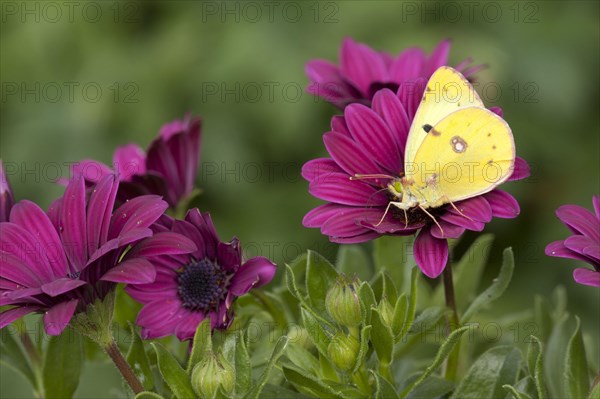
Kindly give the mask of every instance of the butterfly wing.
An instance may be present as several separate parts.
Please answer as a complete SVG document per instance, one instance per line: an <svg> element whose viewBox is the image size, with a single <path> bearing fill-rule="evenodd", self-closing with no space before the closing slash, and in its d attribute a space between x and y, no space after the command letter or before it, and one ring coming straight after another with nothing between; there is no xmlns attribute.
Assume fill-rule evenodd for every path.
<svg viewBox="0 0 600 399"><path fill-rule="evenodd" d="M485 108L470 107L455 111L435 125L424 139L415 156L411 177L416 188L421 187L425 202L434 207L447 203L462 200L486 193L508 179L514 169L515 151L514 141L510 127L503 119Z"/></svg>
<svg viewBox="0 0 600 399"><path fill-rule="evenodd" d="M434 126L444 118L456 110L472 106L485 107L482 101L471 85L461 73L450 67L446 66L442 66L436 70L429 80L409 132L405 152L405 165L414 161L414 158L419 148L427 136L426 130L423 126Z"/></svg>

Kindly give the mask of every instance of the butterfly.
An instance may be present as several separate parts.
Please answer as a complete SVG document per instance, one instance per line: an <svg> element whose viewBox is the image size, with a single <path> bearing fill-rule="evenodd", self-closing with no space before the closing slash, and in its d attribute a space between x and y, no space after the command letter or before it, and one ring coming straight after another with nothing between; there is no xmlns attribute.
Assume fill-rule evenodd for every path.
<svg viewBox="0 0 600 399"><path fill-rule="evenodd" d="M395 199L389 203L386 213L391 205L405 211L417 206L435 221L435 218L426 210L449 204L462 214L453 203L487 193L508 179L512 173L515 161L515 149L514 140L510 127L502 118L487 109L473 87L461 73L450 67L444 66L436 70L427 83L422 99L410 128L404 153L404 175L388 184L388 189Z"/></svg>

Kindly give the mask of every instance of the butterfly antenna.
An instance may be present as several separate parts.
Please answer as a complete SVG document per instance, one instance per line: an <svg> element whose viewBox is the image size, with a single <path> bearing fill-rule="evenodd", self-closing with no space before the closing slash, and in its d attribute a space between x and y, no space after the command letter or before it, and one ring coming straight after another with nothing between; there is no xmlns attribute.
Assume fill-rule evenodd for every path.
<svg viewBox="0 0 600 399"><path fill-rule="evenodd" d="M437 221L433 215L426 210L423 206L419 204L418 206L424 213L430 217L440 230L442 233L443 235L444 233L444 231L440 224Z"/></svg>
<svg viewBox="0 0 600 399"><path fill-rule="evenodd" d="M352 176L350 176L350 180L356 180L375 179L394 179L394 177L389 175L381 174L356 174Z"/></svg>
<svg viewBox="0 0 600 399"><path fill-rule="evenodd" d="M449 203L457 213L471 221L475 221L473 219L466 215L457 207L456 206L453 202L449 201Z"/></svg>

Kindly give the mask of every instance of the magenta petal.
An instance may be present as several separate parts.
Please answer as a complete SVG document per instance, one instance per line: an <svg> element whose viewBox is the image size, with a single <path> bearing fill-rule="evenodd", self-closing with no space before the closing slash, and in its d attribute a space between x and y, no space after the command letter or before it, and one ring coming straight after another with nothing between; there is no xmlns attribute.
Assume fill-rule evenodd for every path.
<svg viewBox="0 0 600 399"><path fill-rule="evenodd" d="M343 205L331 204L325 204L313 209L306 214L303 219L302 224L306 227L312 228L316 227L320 227L325 221L342 210L347 207Z"/></svg>
<svg viewBox="0 0 600 399"><path fill-rule="evenodd" d="M556 214L560 220L574 231L587 236L600 243L600 220L590 211L578 205L563 205L557 209Z"/></svg>
<svg viewBox="0 0 600 399"><path fill-rule="evenodd" d="M16 307L5 311L0 314L0 329L1 329L12 323L14 321L28 314L39 310L39 307L26 306L24 307Z"/></svg>
<svg viewBox="0 0 600 399"><path fill-rule="evenodd" d="M26 264L18 257L13 254L2 249L0 249L0 277L26 287L39 287L43 282L38 274ZM0 231L1 236L5 231ZM2 243L3 247L6 243ZM49 277L47 280L51 280Z"/></svg>
<svg viewBox="0 0 600 399"><path fill-rule="evenodd" d="M145 160L146 156L144 151L138 146L134 144L126 144L128 145L121 146L117 148L113 156L113 167L118 174L121 180L129 180L133 175L145 173L146 170L145 165Z"/></svg>
<svg viewBox="0 0 600 399"><path fill-rule="evenodd" d="M156 269L146 258L134 258L123 261L102 276L101 281L109 281L117 283L134 284L143 284L152 283L156 277Z"/></svg>
<svg viewBox="0 0 600 399"><path fill-rule="evenodd" d="M419 48L408 48L401 53L392 63L390 67L390 80L399 84L405 81L417 78L421 76L425 65L425 54L423 50Z"/></svg>
<svg viewBox="0 0 600 399"><path fill-rule="evenodd" d="M43 318L45 329L48 335L60 335L69 323L75 311L79 301L77 298L69 301L63 302L56 305L51 308L45 313Z"/></svg>
<svg viewBox="0 0 600 399"><path fill-rule="evenodd" d="M476 220L470 219L460 215L451 212L447 212L441 216L440 219L452 224L462 227L472 231L481 231L485 228L485 223Z"/></svg>
<svg viewBox="0 0 600 399"><path fill-rule="evenodd" d="M15 205L10 216L11 221L19 225L37 237L38 243L41 247L39 252L40 258L45 260L52 270L55 276L66 276L69 270L67 260L58 234L52 223L41 208L32 202L25 200Z"/></svg>
<svg viewBox="0 0 600 399"><path fill-rule="evenodd" d="M438 44L438 45L433 51L427 62L425 69L425 76L428 77L432 75L440 66L448 65L448 60L451 44L450 40L444 40Z"/></svg>
<svg viewBox="0 0 600 399"><path fill-rule="evenodd" d="M395 140L391 132L379 115L369 108L360 104L352 104L345 108L345 118L353 138L375 161L389 172L396 174L402 170L401 155L399 151Z"/></svg>
<svg viewBox="0 0 600 399"><path fill-rule="evenodd" d="M356 43L351 39L348 38L343 41L340 57L340 68L343 76L361 90L362 94L367 95L371 82L384 82L388 80L387 69L384 61L378 53L367 46L362 44Z"/></svg>
<svg viewBox="0 0 600 399"><path fill-rule="evenodd" d="M346 209L342 210L331 217L322 225L321 232L326 235L331 236L345 237L354 236L366 233L370 230L358 224L358 220L364 220L370 216L373 223L377 223L378 219L380 219L383 213L379 208L371 212L368 208L355 208L347 207Z"/></svg>
<svg viewBox="0 0 600 399"><path fill-rule="evenodd" d="M600 287L600 272L584 268L578 268L573 271L573 277L576 282L585 285L596 287Z"/></svg>
<svg viewBox="0 0 600 399"><path fill-rule="evenodd" d="M95 160L81 160L71 166L71 176L74 180L80 176L83 176L84 180L90 182L94 183L98 182L101 178L108 174L112 174L113 172L111 168L103 163L99 162Z"/></svg>
<svg viewBox="0 0 600 399"><path fill-rule="evenodd" d="M419 78L414 80L402 82L398 90L397 95L403 105L410 120L412 121L422 100L422 96L426 85L426 80L422 78Z"/></svg>
<svg viewBox="0 0 600 399"><path fill-rule="evenodd" d="M64 194L62 203L60 223L61 227L61 237L65 252L73 267L77 272L83 269L87 261L87 247L86 210L86 196L84 180L79 177L75 177L68 185Z"/></svg>
<svg viewBox="0 0 600 399"><path fill-rule="evenodd" d="M145 239L134 247L131 253L139 257L147 257L163 255L168 255L187 254L197 250L195 243L183 235L172 232L155 233L153 236Z"/></svg>
<svg viewBox="0 0 600 399"><path fill-rule="evenodd" d="M380 174L384 171L373 162L371 157L349 136L342 133L330 132L323 135L323 140L328 152L339 166L340 167L351 176L358 174ZM317 178L326 179L328 174L322 174ZM366 181L376 182L376 179L370 179Z"/></svg>
<svg viewBox="0 0 600 399"><path fill-rule="evenodd" d="M305 72L309 79L313 82L319 83L323 83L341 81L339 70L337 66L329 61L325 60L316 59L308 62L305 67Z"/></svg>
<svg viewBox="0 0 600 399"><path fill-rule="evenodd" d="M21 300L24 298L42 294L42 289L35 287L37 288L24 288L15 290L7 293L7 296L12 300Z"/></svg>
<svg viewBox="0 0 600 399"><path fill-rule="evenodd" d="M396 95L390 89L384 89L377 92L373 98L372 107L383 119L386 123L391 131L401 154L403 155L410 127L410 122L406 113L406 111Z"/></svg>
<svg viewBox="0 0 600 399"><path fill-rule="evenodd" d="M136 322L138 325L149 328L155 325L159 326L173 317L182 306L182 305L179 299L174 299L170 300L165 300L150 302L143 307L138 314Z"/></svg>
<svg viewBox="0 0 600 399"><path fill-rule="evenodd" d="M439 220L439 228L436 224L431 225L430 232L433 237L440 239L446 239L450 238L455 239L460 237L464 232L466 228L450 223L443 220ZM442 230L440 230L441 226Z"/></svg>
<svg viewBox="0 0 600 399"><path fill-rule="evenodd" d="M231 242L227 243L219 242L217 248L217 256L218 264L226 270L234 270L240 266L242 260L241 257L241 250L239 242L237 238L234 238Z"/></svg>
<svg viewBox="0 0 600 399"><path fill-rule="evenodd" d="M574 259L583 261L590 264L591 259L585 256L573 251L569 249L565 246L563 241L556 241L547 245L545 249L545 254L549 256L559 257L564 258Z"/></svg>
<svg viewBox="0 0 600 399"><path fill-rule="evenodd" d="M492 209L489 203L485 198L480 196L472 198L456 203L455 205L457 209L451 206L448 207L448 211L453 214L469 218L475 221L487 223L491 221L492 217Z"/></svg>
<svg viewBox="0 0 600 399"><path fill-rule="evenodd" d="M347 125L346 121L344 117L340 115L336 115L331 118L331 123L330 121L331 129L334 132L342 133L350 136L350 132Z"/></svg>
<svg viewBox="0 0 600 399"><path fill-rule="evenodd" d="M94 188L89 200L87 212L87 225L88 251L90 254L97 250L106 240L111 216L118 187L118 182L113 175L107 175L100 180Z"/></svg>
<svg viewBox="0 0 600 399"><path fill-rule="evenodd" d="M148 227L154 223L164 212L168 208L168 204L156 195L144 195L144 196L133 198L118 208L115 212L112 217L108 238L114 238L135 228L141 228Z"/></svg>
<svg viewBox="0 0 600 399"><path fill-rule="evenodd" d="M176 325L174 332L178 339L182 341L193 338L195 334L197 328L200 323L204 320L205 316L202 312L195 312L184 318Z"/></svg>
<svg viewBox="0 0 600 399"><path fill-rule="evenodd" d="M488 202L491 207L492 212L494 217L505 218L514 218L520 214L520 208L519 204L513 196L506 192L498 189L496 189L484 195L484 197Z"/></svg>
<svg viewBox="0 0 600 399"><path fill-rule="evenodd" d="M333 159L327 158L318 158L309 161L304 164L302 168L302 175L304 179L310 182L317 179L322 178L322 176L326 176L331 173L343 173L343 171Z"/></svg>
<svg viewBox="0 0 600 399"><path fill-rule="evenodd" d="M436 278L441 274L446 266L448 259L448 245L446 240L433 237L430 233L428 228L423 228L419 233L414 243L413 251L414 250L415 261L425 275L431 278Z"/></svg>
<svg viewBox="0 0 600 399"><path fill-rule="evenodd" d="M354 244L366 242L370 241L381 236L381 234L374 231L369 231L369 232L355 236L349 237L333 237L335 236L330 237L330 241L335 243L344 244Z"/></svg>
<svg viewBox="0 0 600 399"><path fill-rule="evenodd" d="M233 295L240 296L248 292L252 288L258 288L270 282L274 277L277 268L275 264L265 257L254 257L243 264L238 270L231 281L230 291Z"/></svg>
<svg viewBox="0 0 600 399"><path fill-rule="evenodd" d="M600 219L600 195L594 195L592 200L594 209L596 214L597 218Z"/></svg>
<svg viewBox="0 0 600 399"><path fill-rule="evenodd" d="M52 281L54 277L52 269L47 258L44 254L45 249L40 247L38 240L26 229L14 223L5 222L0 224L0 240L2 254L3 256L0 262L14 265L35 275L35 280L46 281ZM8 257L4 254L12 254L13 256Z"/></svg>
<svg viewBox="0 0 600 399"><path fill-rule="evenodd" d="M508 179L508 181L521 180L526 178L530 176L531 172L529 164L521 157L517 156L513 167L513 171L512 175Z"/></svg>
<svg viewBox="0 0 600 399"><path fill-rule="evenodd" d="M573 235L564 240L564 246L569 249L576 252L583 254L586 247L598 246L599 244L590 238L585 236L577 235Z"/></svg>
<svg viewBox="0 0 600 399"><path fill-rule="evenodd" d="M75 280L67 278L61 278L49 283L42 285L41 290L49 296L54 297L75 289L83 285L87 285L87 282L82 280Z"/></svg>
<svg viewBox="0 0 600 399"><path fill-rule="evenodd" d="M387 198L384 193L361 181L351 180L348 175L336 173L337 174L331 174L325 179L320 179L309 184L309 192L314 196L318 198L340 204L360 206L369 206L382 205L387 203Z"/></svg>

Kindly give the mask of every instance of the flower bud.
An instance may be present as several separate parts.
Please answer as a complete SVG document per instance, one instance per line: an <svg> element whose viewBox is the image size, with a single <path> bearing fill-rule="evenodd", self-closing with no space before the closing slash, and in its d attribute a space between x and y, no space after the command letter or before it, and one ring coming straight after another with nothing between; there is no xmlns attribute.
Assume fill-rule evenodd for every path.
<svg viewBox="0 0 600 399"><path fill-rule="evenodd" d="M328 290L326 298L326 309L330 316L338 323L344 326L351 327L358 326L362 320L362 313L360 300L357 291L359 280L355 277L352 279L340 274L335 284Z"/></svg>
<svg viewBox="0 0 600 399"><path fill-rule="evenodd" d="M342 371L346 372L352 369L356 361L360 347L360 343L354 336L346 334L342 332L338 332L332 339L328 346L327 351L329 358L336 367Z"/></svg>
<svg viewBox="0 0 600 399"><path fill-rule="evenodd" d="M388 326L392 326L394 314L394 309L387 298L385 297L383 298L382 298L377 307L382 318L384 323Z"/></svg>
<svg viewBox="0 0 600 399"><path fill-rule="evenodd" d="M10 212L14 204L14 198L13 194L12 189L6 175L4 167L1 158L0 160L0 222L7 222L9 219Z"/></svg>
<svg viewBox="0 0 600 399"><path fill-rule="evenodd" d="M191 379L192 387L197 395L203 398L211 399L216 397L219 391L219 386L224 393L232 393L235 383L235 371L230 363L221 355L218 356L210 352L206 357L199 362L193 369Z"/></svg>

